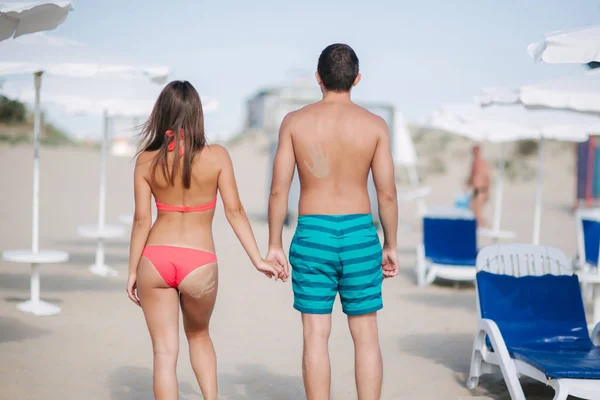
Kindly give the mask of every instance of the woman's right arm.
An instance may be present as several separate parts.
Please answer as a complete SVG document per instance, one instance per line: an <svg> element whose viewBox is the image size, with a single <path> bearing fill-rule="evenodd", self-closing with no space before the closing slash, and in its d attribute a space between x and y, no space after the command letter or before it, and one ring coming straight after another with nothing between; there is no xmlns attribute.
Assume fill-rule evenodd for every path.
<svg viewBox="0 0 600 400"><path fill-rule="evenodd" d="M280 278L285 281L288 277L283 275L283 268L275 263L264 260L261 256L255 238L253 231L242 204L240 200L231 159L226 149L220 146L212 146L212 148L220 152L219 156L221 168L218 178L218 187L224 206L226 217L241 244L255 267L269 278L273 277Z"/></svg>
<svg viewBox="0 0 600 400"><path fill-rule="evenodd" d="M145 177L145 171L148 162L142 153L137 159L134 174L134 187L135 209L134 219L131 232L130 245L129 268L129 277L127 285L127 292L130 299L139 306L140 303L136 293L137 275L137 268L152 225L151 198L151 189L149 184Z"/></svg>

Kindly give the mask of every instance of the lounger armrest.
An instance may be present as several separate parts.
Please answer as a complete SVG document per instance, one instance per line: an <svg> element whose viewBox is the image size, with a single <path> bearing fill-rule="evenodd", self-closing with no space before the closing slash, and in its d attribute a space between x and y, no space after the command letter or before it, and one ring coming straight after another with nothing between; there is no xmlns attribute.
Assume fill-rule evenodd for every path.
<svg viewBox="0 0 600 400"><path fill-rule="evenodd" d="M504 340L500 331L497 325L493 320L489 319L480 319L478 325L478 332L485 333L489 338L491 343L494 351L501 357L510 357L509 353Z"/></svg>
<svg viewBox="0 0 600 400"><path fill-rule="evenodd" d="M499 365L508 388L512 399L517 400L525 400L525 396L519 382L519 376L517 368L509 353L505 342L498 326L492 319L480 319L478 323L476 345L485 346L485 336L489 337L493 349L499 359Z"/></svg>
<svg viewBox="0 0 600 400"><path fill-rule="evenodd" d="M600 322L598 322L595 326L592 332L591 339L594 345L596 346L600 346Z"/></svg>

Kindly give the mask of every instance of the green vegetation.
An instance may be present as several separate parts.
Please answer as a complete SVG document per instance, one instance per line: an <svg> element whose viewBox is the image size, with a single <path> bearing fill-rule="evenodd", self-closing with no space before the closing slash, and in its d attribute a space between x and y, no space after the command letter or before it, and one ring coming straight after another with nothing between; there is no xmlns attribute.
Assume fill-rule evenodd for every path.
<svg viewBox="0 0 600 400"><path fill-rule="evenodd" d="M24 123L26 119L26 108L24 104L18 101L9 99L6 97L0 95L0 122L8 124Z"/></svg>
<svg viewBox="0 0 600 400"><path fill-rule="evenodd" d="M538 150L538 141L534 140L523 140L517 142L516 155L522 157L529 157L537 154Z"/></svg>
<svg viewBox="0 0 600 400"><path fill-rule="evenodd" d="M0 143L4 142L13 145L32 142L33 132L33 113L28 113L26 105L16 100L12 100L4 96L0 96ZM41 145L73 145L74 141L64 132L51 124L42 124L41 141Z"/></svg>

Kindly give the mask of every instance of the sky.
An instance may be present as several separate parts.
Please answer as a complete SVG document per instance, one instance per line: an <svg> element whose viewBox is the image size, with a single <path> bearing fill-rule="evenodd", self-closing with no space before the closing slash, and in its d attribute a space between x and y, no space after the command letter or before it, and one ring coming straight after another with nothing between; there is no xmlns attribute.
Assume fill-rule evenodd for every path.
<svg viewBox="0 0 600 400"><path fill-rule="evenodd" d="M85 45L87 50L132 63L170 66L172 71L169 79L188 79L204 98L218 101L218 108L206 114L206 130L228 136L238 133L244 125L245 101L261 88L292 83L299 75L312 80L320 50L332 43L340 42L352 45L360 60L361 82L353 91L354 100L391 103L411 122L423 122L431 112L444 104L471 101L484 87L511 87L584 72L580 65L550 65L533 62L526 50L528 44L542 39L544 33L598 23L600 16L600 2L588 0L445 0L301 1L221 0L217 1L183 0L162 1L150 0L79 0L74 2L75 9L62 25L48 34L64 37ZM67 116L48 111L50 120L78 137L97 137L102 131L98 116L87 118ZM15 58L15 42L8 48L5 42L0 43L0 61ZM116 98L122 93L118 86L109 93Z"/></svg>

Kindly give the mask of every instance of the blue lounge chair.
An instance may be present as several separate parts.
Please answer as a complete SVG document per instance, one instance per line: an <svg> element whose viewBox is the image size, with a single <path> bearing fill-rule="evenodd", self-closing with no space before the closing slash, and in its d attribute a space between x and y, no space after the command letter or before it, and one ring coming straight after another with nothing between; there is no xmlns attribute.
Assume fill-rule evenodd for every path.
<svg viewBox="0 0 600 400"><path fill-rule="evenodd" d="M490 246L481 250L477 258L477 289L479 320L473 348L470 372L466 387L472 389L477 386L481 375L494 372L500 369L513 400L526 400L518 376L524 375L551 386L555 391L555 400L564 400L570 395L586 399L600 399L600 349L599 324L589 337L578 278L573 273L566 256L558 249L542 246L511 244Z"/></svg>
<svg viewBox="0 0 600 400"><path fill-rule="evenodd" d="M423 243L417 247L417 281L420 286L430 284L437 278L441 278L456 281L474 281L476 272L477 242L477 230L476 221L471 210L453 208L449 209L432 209L423 217Z"/></svg>

